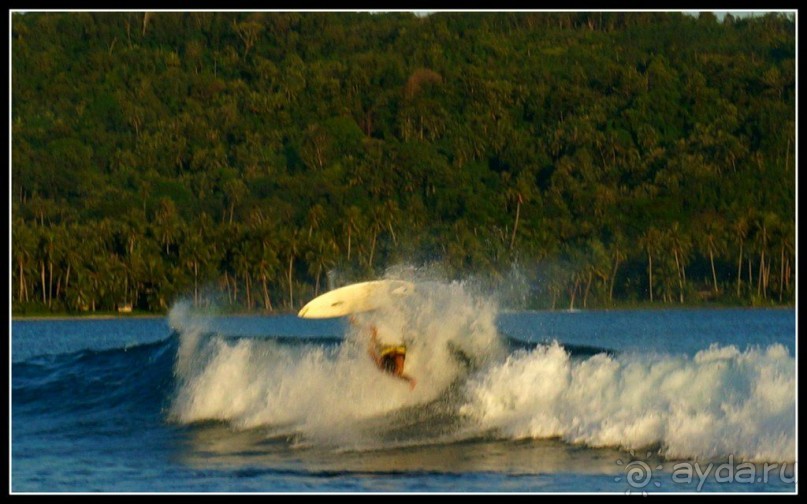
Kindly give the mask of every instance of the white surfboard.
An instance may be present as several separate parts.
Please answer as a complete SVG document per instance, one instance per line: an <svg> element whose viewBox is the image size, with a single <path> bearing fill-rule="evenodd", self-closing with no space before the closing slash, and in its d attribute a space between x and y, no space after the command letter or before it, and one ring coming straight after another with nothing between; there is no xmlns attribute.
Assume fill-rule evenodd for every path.
<svg viewBox="0 0 807 504"><path fill-rule="evenodd" d="M297 317L308 318L328 318L344 316L354 313L364 312L379 308L410 294L414 291L414 283L396 280L379 280L353 284L332 290L313 299L300 310Z"/></svg>

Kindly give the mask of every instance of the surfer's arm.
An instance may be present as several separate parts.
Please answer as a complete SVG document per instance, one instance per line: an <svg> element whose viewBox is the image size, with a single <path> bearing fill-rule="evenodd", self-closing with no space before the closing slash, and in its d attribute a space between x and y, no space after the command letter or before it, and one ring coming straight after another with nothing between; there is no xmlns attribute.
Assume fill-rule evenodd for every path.
<svg viewBox="0 0 807 504"><path fill-rule="evenodd" d="M377 330L375 326L371 326L371 339L370 343L368 347L368 352L371 357L377 366L380 368L382 364L382 359L381 355L377 351L378 346L377 335Z"/></svg>
<svg viewBox="0 0 807 504"><path fill-rule="evenodd" d="M377 340L377 329L375 325L371 325L370 330L371 338L370 343L368 346L368 353L373 360L377 366L381 367L381 356L378 354L377 349L378 345ZM359 323L355 316L351 315L348 319L349 323L355 327L359 327Z"/></svg>
<svg viewBox="0 0 807 504"><path fill-rule="evenodd" d="M368 348L368 353L375 363L380 369L381 366L381 357L376 350L375 345L371 343L369 347Z"/></svg>

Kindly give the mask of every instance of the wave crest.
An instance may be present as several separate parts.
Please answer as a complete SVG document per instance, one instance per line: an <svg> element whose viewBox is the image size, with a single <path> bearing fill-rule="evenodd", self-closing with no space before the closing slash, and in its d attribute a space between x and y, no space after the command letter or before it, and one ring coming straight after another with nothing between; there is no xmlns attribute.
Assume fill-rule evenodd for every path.
<svg viewBox="0 0 807 504"><path fill-rule="evenodd" d="M795 458L795 362L782 345L751 349L741 352L734 346L712 346L696 354L694 358L635 354L615 356L600 354L580 362L574 362L558 343L512 354L505 361L471 378L465 385L467 401L460 409L461 414L473 419L481 429L494 429L509 438L559 438L593 447L615 446L630 449L659 445L661 454L670 458L718 458L730 455L747 460L793 462Z"/></svg>

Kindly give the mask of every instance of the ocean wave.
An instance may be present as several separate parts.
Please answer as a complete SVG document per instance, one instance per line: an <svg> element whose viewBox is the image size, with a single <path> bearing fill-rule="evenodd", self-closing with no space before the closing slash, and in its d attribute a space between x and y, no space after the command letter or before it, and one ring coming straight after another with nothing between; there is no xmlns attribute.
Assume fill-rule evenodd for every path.
<svg viewBox="0 0 807 504"><path fill-rule="evenodd" d="M85 350L69 353L37 356L12 365L12 395L13 407L56 414L75 412L107 411L116 407L136 411L146 410L157 411L169 398L173 385L172 368L177 347L177 337L155 342L105 350Z"/></svg>
<svg viewBox="0 0 807 504"><path fill-rule="evenodd" d="M175 315L172 325L181 334L175 364L176 392L168 412L169 420L183 424L210 421L224 422L236 429L264 429L267 435L287 435L294 443L330 446L342 449L372 449L382 446L406 446L457 442L477 438L524 439L560 438L566 442L591 447L613 447L630 450L650 447L668 459L711 459L729 456L744 460L790 462L795 460L795 360L781 344L739 350L733 346L709 346L692 357L643 353L619 353L595 347L567 348L558 343L536 344L503 337L495 328L496 305L469 293L461 283L445 284L426 282L417 284L416 294L391 310L365 315L364 323L375 323L380 330L404 335L408 346L406 371L419 380L416 389L410 390L407 383L378 371L367 354L367 334L349 327L340 344L327 344L309 340L296 346L270 339L211 337L204 324L195 324L190 314Z"/></svg>

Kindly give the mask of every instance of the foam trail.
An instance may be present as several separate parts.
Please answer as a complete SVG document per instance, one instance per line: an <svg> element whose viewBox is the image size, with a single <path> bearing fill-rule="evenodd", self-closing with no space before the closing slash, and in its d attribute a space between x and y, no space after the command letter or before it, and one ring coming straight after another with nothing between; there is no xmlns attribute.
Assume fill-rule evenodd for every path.
<svg viewBox="0 0 807 504"><path fill-rule="evenodd" d="M628 355L613 357L601 354L581 362L572 361L558 344L513 353L504 361L474 376L466 383L467 403L460 408L461 413L477 422L480 429L494 429L507 438L542 438L559 437L571 443L580 443L593 447L613 446L633 449L660 444L660 454L672 458L718 458L733 455L737 458L753 461L791 462L795 460L795 362L782 345L773 345L765 349L754 348L741 352L734 346L712 346L696 354L694 358L666 356Z"/></svg>

